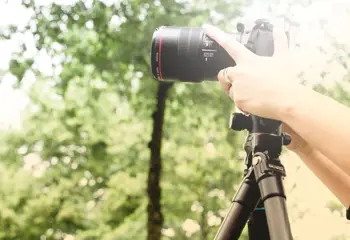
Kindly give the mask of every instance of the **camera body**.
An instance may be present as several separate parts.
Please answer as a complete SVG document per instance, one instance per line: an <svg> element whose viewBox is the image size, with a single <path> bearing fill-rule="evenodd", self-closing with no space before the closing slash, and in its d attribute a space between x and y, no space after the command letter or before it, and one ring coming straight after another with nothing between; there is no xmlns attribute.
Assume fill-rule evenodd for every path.
<svg viewBox="0 0 350 240"><path fill-rule="evenodd" d="M152 73L155 79L162 81L197 82L208 81L216 81L218 72L227 67L236 65L235 61L231 57L220 45L208 36L207 36L202 28L194 27L184 27L162 26L153 33L151 55ZM273 25L266 20L262 19L257 19L251 31L248 39L244 45L251 51L258 55L265 56L272 56L274 51L273 36ZM237 23L237 30L240 35L240 40L242 43L242 37L245 33L245 26L241 23Z"/></svg>

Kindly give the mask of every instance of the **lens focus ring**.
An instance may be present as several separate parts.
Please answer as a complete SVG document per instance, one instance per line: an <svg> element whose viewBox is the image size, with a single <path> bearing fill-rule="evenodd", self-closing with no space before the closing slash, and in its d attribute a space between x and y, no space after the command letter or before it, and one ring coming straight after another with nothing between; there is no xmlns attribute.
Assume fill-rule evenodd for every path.
<svg viewBox="0 0 350 240"><path fill-rule="evenodd" d="M198 43L199 41L198 36L200 36L201 29L195 28L191 28L187 27L189 28L182 28L180 34L178 41L178 56L182 56L193 57L197 56L199 47Z"/></svg>

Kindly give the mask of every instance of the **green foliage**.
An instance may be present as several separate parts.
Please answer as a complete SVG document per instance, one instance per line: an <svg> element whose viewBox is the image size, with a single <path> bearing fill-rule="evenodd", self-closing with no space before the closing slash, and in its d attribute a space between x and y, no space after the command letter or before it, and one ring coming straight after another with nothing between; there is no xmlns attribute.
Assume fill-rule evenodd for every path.
<svg viewBox="0 0 350 240"><path fill-rule="evenodd" d="M349 80L348 82L346 78L342 81L339 81L334 83L332 86L328 86L328 87L321 84L318 85L314 87L314 90L318 92L328 96L335 100L340 102L345 105L350 106L350 98L349 93L350 89L350 85Z"/></svg>
<svg viewBox="0 0 350 240"><path fill-rule="evenodd" d="M31 100L22 129L4 137L6 144L0 145L0 154L3 164L1 189L0 239L62 239L69 234L80 240L146 239L146 211L147 201L146 188L149 153L148 145L151 135L151 115L154 110L157 82L151 78L149 53L153 31L160 25L197 26L207 21L224 26L222 19L214 19L214 9L233 18L238 14L239 3L227 5L225 1L208 2L204 7L203 2L159 1L132 0L113 3L78 1L71 5L50 4L46 7L36 5L30 1L26 7L34 9L31 26L25 29L35 36L37 49L52 58L52 74L45 74L33 59L28 59L23 52L14 55L9 69L18 79L19 87L27 73L35 73L36 81L27 92ZM164 229L175 231L175 236L164 230L164 239L212 239L234 193L235 187L242 173L242 163L237 156L242 147L240 136L228 129L228 121L232 108L232 103L220 89L217 83L208 82L200 84L175 84L167 102L163 141L162 203L165 220ZM189 219L201 227L191 235L183 229ZM23 170L29 164L31 169Z"/></svg>

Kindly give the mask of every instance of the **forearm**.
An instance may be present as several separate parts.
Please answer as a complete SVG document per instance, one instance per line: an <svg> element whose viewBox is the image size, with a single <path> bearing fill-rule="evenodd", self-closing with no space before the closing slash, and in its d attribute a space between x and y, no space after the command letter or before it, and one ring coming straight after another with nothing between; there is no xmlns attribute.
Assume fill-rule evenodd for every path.
<svg viewBox="0 0 350 240"><path fill-rule="evenodd" d="M306 165L327 187L339 200L347 209L350 205L350 177L335 164L318 151L314 149L309 150L295 151L295 152L303 161Z"/></svg>
<svg viewBox="0 0 350 240"><path fill-rule="evenodd" d="M281 111L279 111L281 120L287 124L308 143L314 148L319 150L323 155L332 161L341 169L349 175L350 175L350 109L347 107L329 98L309 89L308 89L301 86L294 90L294 100L291 94L289 100L282 104Z"/></svg>

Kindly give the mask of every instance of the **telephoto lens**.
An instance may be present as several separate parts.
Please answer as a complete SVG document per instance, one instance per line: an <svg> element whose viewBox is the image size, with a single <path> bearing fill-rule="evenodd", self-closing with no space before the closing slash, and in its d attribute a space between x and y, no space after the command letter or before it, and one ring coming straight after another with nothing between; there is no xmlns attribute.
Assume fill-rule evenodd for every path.
<svg viewBox="0 0 350 240"><path fill-rule="evenodd" d="M195 27L184 27L162 26L155 31L152 39L151 60L153 76L158 80L165 81L195 82L210 81L217 81L217 76L220 70L230 66L234 66L236 65L234 61L229 55L226 50L221 47L218 43L206 35L203 28Z"/></svg>

